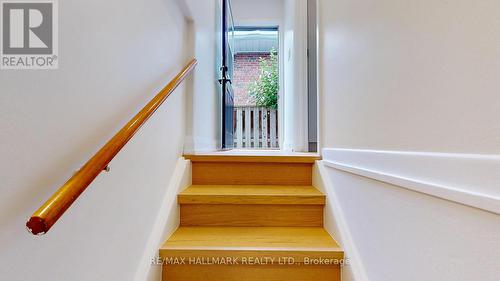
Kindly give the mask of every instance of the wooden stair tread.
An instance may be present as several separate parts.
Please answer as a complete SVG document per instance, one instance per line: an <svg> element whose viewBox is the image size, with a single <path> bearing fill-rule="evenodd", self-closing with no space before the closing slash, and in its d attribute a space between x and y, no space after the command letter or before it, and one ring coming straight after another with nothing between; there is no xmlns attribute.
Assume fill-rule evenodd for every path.
<svg viewBox="0 0 500 281"><path fill-rule="evenodd" d="M315 205L325 205L325 195L312 186L293 186L271 185L192 185L178 195L178 202L181 204L293 204L304 205L308 204Z"/></svg>
<svg viewBox="0 0 500 281"><path fill-rule="evenodd" d="M249 257L256 258L293 258L295 265L299 265L311 259L326 259L339 261L344 258L344 252L325 230L321 227L205 227L179 227L160 249L159 254L161 258L227 258L227 257L244 259Z"/></svg>
<svg viewBox="0 0 500 281"><path fill-rule="evenodd" d="M160 251L172 249L201 250L214 250L218 249L235 250L291 250L295 251L306 250L341 252L339 246L327 232L321 227L179 227L169 239L165 242Z"/></svg>

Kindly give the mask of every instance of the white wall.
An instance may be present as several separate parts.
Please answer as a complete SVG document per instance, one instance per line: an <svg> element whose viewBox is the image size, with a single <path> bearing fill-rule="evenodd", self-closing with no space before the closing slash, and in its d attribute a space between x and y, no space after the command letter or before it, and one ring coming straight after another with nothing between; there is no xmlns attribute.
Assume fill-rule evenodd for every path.
<svg viewBox="0 0 500 281"><path fill-rule="evenodd" d="M177 90L112 162L110 173L103 173L45 236L34 237L25 230L25 223L33 211L49 197L82 164L187 63L189 55L186 49L186 22L178 7L170 0L120 1L60 1L60 54L59 71L0 71L0 224L0 275L2 280L97 280L132 280L143 262L153 229L157 226L158 216L183 147L186 107L185 84Z"/></svg>
<svg viewBox="0 0 500 281"><path fill-rule="evenodd" d="M500 22L498 1L400 1L320 0L320 100L322 144L324 148L347 148L354 151L341 157L336 154L324 156L325 162L342 164L326 168L324 178L330 182L326 189L339 211L329 223L344 225L338 237L355 260L348 280L390 280L491 281L500 279L499 268L500 218L497 214L472 207L462 195L473 195L496 206L500 199L482 186L498 180L498 164L487 159L498 159L500 132L497 113L500 106L498 75L500 71ZM480 153L476 158L493 174L487 179L469 171L468 166L452 161L438 165L433 160L441 156L430 152L452 152L457 159L468 158L462 154ZM385 159L383 171L378 163L367 168L358 166L360 159L373 162L373 153L362 153L364 149L384 150ZM423 164L398 156L418 152L426 159ZM461 173L463 179L457 184L446 180L440 169L448 175ZM404 164L413 169L402 171L398 164ZM439 193L443 190L453 190L450 194ZM419 192L412 191L416 186L422 188Z"/></svg>
<svg viewBox="0 0 500 281"><path fill-rule="evenodd" d="M321 16L322 56L321 65L322 81L324 122L323 139L325 147L351 147L396 150L413 150L474 153L500 153L500 124L497 111L500 107L498 75L500 71L500 18L497 13L500 3L494 0L474 2L466 0L448 1L408 1L384 0L380 1L342 0L328 1L322 0L320 10Z"/></svg>

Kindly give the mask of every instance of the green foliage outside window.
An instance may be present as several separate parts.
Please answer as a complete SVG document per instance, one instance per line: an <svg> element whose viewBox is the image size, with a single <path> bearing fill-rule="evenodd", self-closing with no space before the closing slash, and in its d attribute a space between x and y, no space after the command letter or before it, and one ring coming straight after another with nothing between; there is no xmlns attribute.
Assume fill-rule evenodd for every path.
<svg viewBox="0 0 500 281"><path fill-rule="evenodd" d="M273 48L270 52L270 58L259 58L260 70L259 78L249 84L248 90L250 94L256 101L256 105L265 107L273 109L277 109L278 105L279 76L278 63L278 54Z"/></svg>

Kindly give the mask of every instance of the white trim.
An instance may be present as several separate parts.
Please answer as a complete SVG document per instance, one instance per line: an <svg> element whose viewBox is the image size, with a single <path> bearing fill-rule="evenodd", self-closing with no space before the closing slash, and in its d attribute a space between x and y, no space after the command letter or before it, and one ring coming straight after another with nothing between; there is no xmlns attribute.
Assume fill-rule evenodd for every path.
<svg viewBox="0 0 500 281"><path fill-rule="evenodd" d="M316 108L317 109L316 116L317 125L316 132L317 132L316 136L317 146L316 151L319 153L322 149L323 144L322 139L323 134L321 129L322 125L322 103L321 101L322 97L321 78L320 80L321 73L320 64L322 59L320 46L321 42L320 40L321 16L320 10L321 6L321 1L316 0L316 5L316 43L315 41L316 47L316 82L315 80L316 86L316 92L317 98L316 103L317 101Z"/></svg>
<svg viewBox="0 0 500 281"><path fill-rule="evenodd" d="M391 184L397 186L473 207L488 211L500 215L500 165L500 155L457 154L447 153L388 151L349 149L324 149L322 162L327 166L340 170Z"/></svg>
<svg viewBox="0 0 500 281"><path fill-rule="evenodd" d="M327 201L324 210L324 227L343 249L345 254L345 259L349 259L349 264L342 268L342 280L347 281L369 281L364 266L360 257L359 252L354 242L342 209L340 206L335 189L330 179L327 174L323 161L317 161L313 169L313 185L325 194ZM346 266L350 266L350 272L352 276L348 275Z"/></svg>
<svg viewBox="0 0 500 281"><path fill-rule="evenodd" d="M288 0L284 2L285 17L284 26L284 62L283 77L284 81L283 104L283 135L284 133L282 149L286 151L291 151L304 152L308 151L308 124L307 119L308 107L307 60L307 1L295 0Z"/></svg>
<svg viewBox="0 0 500 281"><path fill-rule="evenodd" d="M135 274L134 281L157 280L161 279L161 266L151 265L151 258L157 257L160 246L177 228L179 224L180 213L176 195L191 184L191 162L181 157L178 160L170 181L166 189L162 204L157 214L153 228L145 246L143 254Z"/></svg>
<svg viewBox="0 0 500 281"><path fill-rule="evenodd" d="M285 125L284 118L284 95L285 91L284 68L285 62L284 64L285 52L284 43L285 35L284 37L285 31L285 27L283 17L278 25L279 45L279 53L278 57L279 61L279 76L278 111L278 129L279 149L283 149L284 145L284 123Z"/></svg>
<svg viewBox="0 0 500 281"><path fill-rule="evenodd" d="M294 151L307 152L309 144L308 131L308 57L307 53L308 49L308 34L307 1L300 0L296 0L296 24L294 28L294 37L295 43L294 58L294 66L297 72L295 78L296 84L294 85L296 98L295 103L296 103L294 113L295 121L293 126L296 131L297 129L294 144Z"/></svg>
<svg viewBox="0 0 500 281"><path fill-rule="evenodd" d="M317 142L317 152L322 152L324 143L323 137L327 131L325 124L327 107L323 100L326 95L324 83L325 79L324 77L326 72L324 68L325 61L324 50L323 44L324 38L323 34L325 27L322 9L323 9L323 1L318 0L317 3L316 17L317 27L317 34L316 36L317 40L316 44L317 60L317 64L316 68L317 74L317 110Z"/></svg>

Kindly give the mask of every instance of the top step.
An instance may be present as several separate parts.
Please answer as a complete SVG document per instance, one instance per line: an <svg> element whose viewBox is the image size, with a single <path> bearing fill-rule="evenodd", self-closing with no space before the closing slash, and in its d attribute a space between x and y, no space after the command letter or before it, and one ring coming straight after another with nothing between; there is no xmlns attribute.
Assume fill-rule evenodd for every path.
<svg viewBox="0 0 500 281"><path fill-rule="evenodd" d="M276 151L222 151L218 152L205 153L187 154L183 157L194 162L249 162L272 163L313 163L321 158L318 154L310 153L291 153Z"/></svg>
<svg viewBox="0 0 500 281"><path fill-rule="evenodd" d="M184 155L184 157L192 162L192 183L196 185L312 185L312 167L315 161L321 158L317 155L306 153L298 153L288 154L280 152L231 152L218 152L203 154Z"/></svg>

